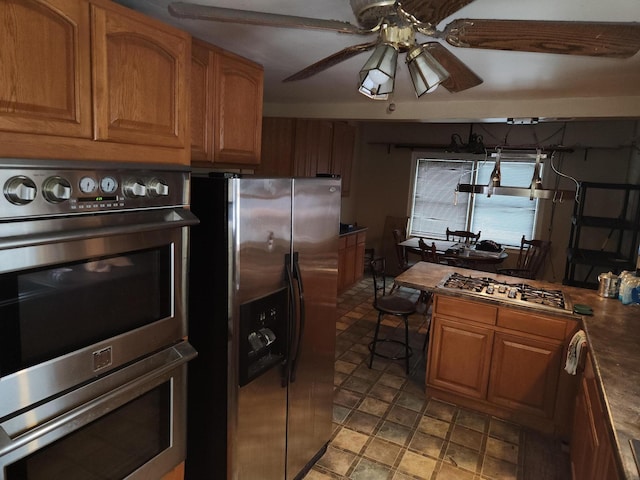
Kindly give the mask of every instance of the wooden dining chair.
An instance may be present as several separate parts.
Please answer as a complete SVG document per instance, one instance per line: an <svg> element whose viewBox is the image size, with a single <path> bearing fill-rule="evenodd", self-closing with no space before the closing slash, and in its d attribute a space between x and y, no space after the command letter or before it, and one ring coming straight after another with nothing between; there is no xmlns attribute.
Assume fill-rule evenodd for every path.
<svg viewBox="0 0 640 480"><path fill-rule="evenodd" d="M462 242L466 244L476 244L480 238L481 232L479 230L477 234L470 231L458 230L450 230L447 226L446 233L446 237L447 241L455 241Z"/></svg>
<svg viewBox="0 0 640 480"><path fill-rule="evenodd" d="M402 272L408 269L411 265L409 264L408 257L406 253L406 249L399 244L406 240L406 233L399 229L393 229L392 232L394 239L399 272Z"/></svg>
<svg viewBox="0 0 640 480"><path fill-rule="evenodd" d="M422 261L433 263L438 263L438 257L435 243L433 242L429 245L421 238L419 238L418 243L420 249Z"/></svg>
<svg viewBox="0 0 640 480"><path fill-rule="evenodd" d="M497 273L529 279L536 279L550 251L551 241L533 239L528 241L523 234L517 262L515 268L497 269Z"/></svg>

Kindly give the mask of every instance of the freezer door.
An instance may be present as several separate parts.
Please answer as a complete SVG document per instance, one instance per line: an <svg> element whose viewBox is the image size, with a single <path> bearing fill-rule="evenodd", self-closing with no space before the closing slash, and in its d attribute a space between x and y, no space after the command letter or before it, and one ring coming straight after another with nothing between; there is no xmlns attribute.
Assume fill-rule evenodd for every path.
<svg viewBox="0 0 640 480"><path fill-rule="evenodd" d="M280 339L287 336L288 309L283 306L287 301L285 277L285 257L290 252L291 238L291 179L252 179L231 179L230 198L231 266L230 319L231 353L229 383L229 451L231 466L231 478L243 480L247 479L282 480L285 474L287 388L283 386L281 362L267 363L268 368L256 370L242 379L239 369L242 362L240 357L248 351L260 356L269 350L273 358L287 352ZM243 318L250 317L250 326L240 324ZM268 355L263 355L257 361L268 359ZM264 353L258 342L265 346ZM272 320L272 310L277 318ZM278 325L277 321L286 323Z"/></svg>
<svg viewBox="0 0 640 480"><path fill-rule="evenodd" d="M340 209L340 179L293 179L293 259L297 258L298 269L297 273L303 293L302 311L298 312L298 325L296 331L301 333L300 338L293 338L292 353L294 357L289 390L287 457L287 479L294 479L326 445L330 438L332 427L333 389L337 289L338 241Z"/></svg>

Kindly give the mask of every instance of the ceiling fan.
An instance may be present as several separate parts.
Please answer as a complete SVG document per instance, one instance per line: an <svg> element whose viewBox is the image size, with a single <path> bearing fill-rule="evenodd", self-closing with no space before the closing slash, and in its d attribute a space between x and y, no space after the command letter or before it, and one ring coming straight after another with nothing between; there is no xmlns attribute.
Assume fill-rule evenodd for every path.
<svg viewBox="0 0 640 480"><path fill-rule="evenodd" d="M392 90L398 53L406 53L406 61L418 96L431 91L440 84L450 92L459 92L482 84L482 79L478 76L439 41L416 42L416 34L421 34L436 40L443 40L455 47L624 58L633 56L640 48L640 23L473 19L455 19L439 31L438 23L475 0L349 0L358 25L342 21L310 18L176 2L169 4L169 12L174 17L287 28L318 29L348 34L365 35L377 34L377 38L369 42L350 46L319 61L284 79L290 81L305 79L363 52L373 50L373 54L360 72L360 91L371 98L384 100Z"/></svg>

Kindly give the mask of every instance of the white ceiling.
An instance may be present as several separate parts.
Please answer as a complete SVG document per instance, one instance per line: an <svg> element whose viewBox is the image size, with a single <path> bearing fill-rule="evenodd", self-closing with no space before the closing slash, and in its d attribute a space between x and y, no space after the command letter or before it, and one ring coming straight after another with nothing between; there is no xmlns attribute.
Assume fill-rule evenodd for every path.
<svg viewBox="0 0 640 480"><path fill-rule="evenodd" d="M374 40L376 35L362 36L319 31L252 26L172 18L166 9L171 0L115 0L120 3L185 30L197 37L263 65L265 70L265 114L364 119L436 121L476 120L509 117L591 117L640 117L640 53L629 59L619 59L461 48L442 43L485 81L481 85L459 93L451 93L441 88L416 100L403 58L399 59L394 95L386 102L370 100L357 92L357 73L371 53L365 52L305 80L283 83L282 79L327 56L349 46ZM458 18L468 18L640 22L640 5L638 0L542 0L531 1L496 0L476 0L441 22L439 28ZM194 3L307 17L341 20L356 24L348 0L184 0ZM428 41L428 37L418 35L418 42ZM390 102L396 104L393 113L388 107Z"/></svg>

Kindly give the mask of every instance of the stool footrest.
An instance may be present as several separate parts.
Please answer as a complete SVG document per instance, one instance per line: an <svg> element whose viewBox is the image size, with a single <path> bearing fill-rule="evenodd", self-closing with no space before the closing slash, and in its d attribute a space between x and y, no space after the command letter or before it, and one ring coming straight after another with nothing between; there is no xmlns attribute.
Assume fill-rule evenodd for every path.
<svg viewBox="0 0 640 480"><path fill-rule="evenodd" d="M384 358L394 360L406 359L412 356L413 352L411 347L406 347L405 343L399 340L391 339L378 339L369 343L368 348L370 352L374 355ZM408 349L408 353L401 356L389 356L379 352L375 351L375 344L384 342L389 343L395 343L404 347Z"/></svg>

